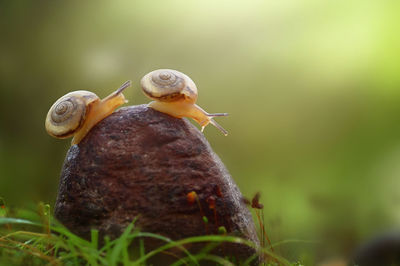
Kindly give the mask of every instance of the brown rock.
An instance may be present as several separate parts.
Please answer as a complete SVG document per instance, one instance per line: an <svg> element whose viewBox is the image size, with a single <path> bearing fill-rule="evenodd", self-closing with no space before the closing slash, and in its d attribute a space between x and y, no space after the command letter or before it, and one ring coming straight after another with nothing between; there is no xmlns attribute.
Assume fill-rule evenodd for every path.
<svg viewBox="0 0 400 266"><path fill-rule="evenodd" d="M136 225L144 231L156 233L175 239L208 234L217 234L219 226L224 226L229 234L240 236L258 243L253 221L249 212L242 200L242 195L219 158L213 151L202 133L186 119L177 119L149 108L145 105L122 108L96 125L80 143L71 147L67 154L62 171L55 211L55 217L76 234L90 239L90 228L97 228L101 235L119 236L125 227L137 217ZM254 254L254 250L241 246L228 244L216 252L222 255L235 255L244 258ZM186 195L192 191L196 192L201 206L195 200L192 204ZM208 226L204 223L202 216L208 217ZM150 246L158 243L148 242Z"/></svg>

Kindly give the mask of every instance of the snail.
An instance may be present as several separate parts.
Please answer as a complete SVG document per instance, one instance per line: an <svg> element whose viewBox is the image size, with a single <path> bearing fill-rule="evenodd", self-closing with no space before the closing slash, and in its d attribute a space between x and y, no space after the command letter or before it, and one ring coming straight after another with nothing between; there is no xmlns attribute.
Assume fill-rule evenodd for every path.
<svg viewBox="0 0 400 266"><path fill-rule="evenodd" d="M203 110L202 108L195 104L198 96L197 88L194 82L186 75L178 71L169 69L159 69L146 74L141 80L141 86L145 95L155 101L150 102L148 106L156 110L178 118L188 117L193 119L200 124L202 133L207 125L211 124L221 131L225 136L229 133L213 119L214 117L227 116L227 113L218 113L210 114Z"/></svg>
<svg viewBox="0 0 400 266"><path fill-rule="evenodd" d="M103 119L111 114L119 106L127 102L127 101L122 93L122 91L131 85L131 81L126 81L122 86L102 100L95 94L88 91L82 90L71 92L63 96L54 103L48 112L45 123L45 127L48 134L56 138L66 138L74 136L71 145L78 144L90 130L94 126Z"/></svg>

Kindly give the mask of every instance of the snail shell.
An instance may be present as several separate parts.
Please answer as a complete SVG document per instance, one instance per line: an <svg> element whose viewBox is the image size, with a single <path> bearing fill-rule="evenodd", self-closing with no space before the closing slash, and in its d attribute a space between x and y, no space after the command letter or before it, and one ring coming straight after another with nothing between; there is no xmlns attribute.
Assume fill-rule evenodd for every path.
<svg viewBox="0 0 400 266"><path fill-rule="evenodd" d="M92 92L86 91L81 90L68 93L56 101L50 109L47 115L45 123L45 127L48 134L57 138L67 138L73 135L78 130L82 127L91 104L100 100L98 96Z"/></svg>
<svg viewBox="0 0 400 266"><path fill-rule="evenodd" d="M197 88L194 82L186 75L178 71L169 69L160 69L151 72L145 75L141 80L141 86L144 92L148 97L158 101L165 102L184 101L188 103L195 103L198 95Z"/></svg>

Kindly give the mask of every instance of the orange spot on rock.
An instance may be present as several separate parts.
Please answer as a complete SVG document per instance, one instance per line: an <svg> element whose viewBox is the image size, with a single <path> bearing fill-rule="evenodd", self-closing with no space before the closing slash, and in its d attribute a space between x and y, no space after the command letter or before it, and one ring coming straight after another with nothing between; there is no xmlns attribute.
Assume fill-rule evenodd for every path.
<svg viewBox="0 0 400 266"><path fill-rule="evenodd" d="M194 191L190 192L187 195L187 202L190 204L194 204L196 200L197 196L197 193Z"/></svg>

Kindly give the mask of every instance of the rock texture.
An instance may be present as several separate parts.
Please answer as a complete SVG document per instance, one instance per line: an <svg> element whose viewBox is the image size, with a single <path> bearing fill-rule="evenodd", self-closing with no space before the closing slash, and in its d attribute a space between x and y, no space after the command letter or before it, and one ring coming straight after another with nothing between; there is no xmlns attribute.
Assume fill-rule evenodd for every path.
<svg viewBox="0 0 400 266"><path fill-rule="evenodd" d="M249 212L242 200L241 194L222 162L214 152L201 132L185 119L178 119L156 111L144 105L121 108L95 126L79 144L71 147L67 154L62 171L55 211L55 217L76 234L89 238L91 228L97 228L101 235L119 236L126 226L137 217L136 225L144 231L156 233L175 239L193 236L218 233L218 227L224 226L229 234L240 236L258 243L253 221ZM216 252L222 255L236 255L244 258L254 254L254 250L238 245L228 244ZM187 194L195 191L199 200L191 201ZM203 216L208 217L208 224L203 221ZM149 241L148 246L160 244Z"/></svg>

